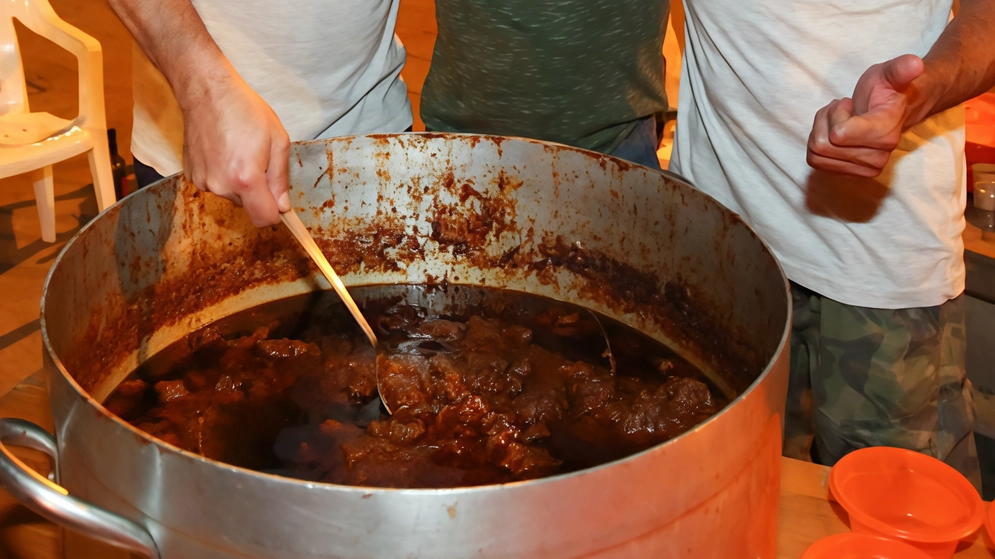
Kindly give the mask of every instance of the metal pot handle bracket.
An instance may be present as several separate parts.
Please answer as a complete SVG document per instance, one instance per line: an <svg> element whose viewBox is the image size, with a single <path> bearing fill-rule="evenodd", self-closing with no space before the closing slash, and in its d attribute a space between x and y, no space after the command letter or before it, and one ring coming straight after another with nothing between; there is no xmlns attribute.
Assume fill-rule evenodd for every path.
<svg viewBox="0 0 995 559"><path fill-rule="evenodd" d="M151 559L160 559L160 554L153 539L146 529L129 519L72 496L64 488L34 471L17 458L5 446L9 444L31 448L46 453L52 460L54 465L57 461L57 448L55 438L44 429L29 421L12 418L1 418L0 423L0 485L21 503L38 514L57 524L97 540L141 554Z"/></svg>

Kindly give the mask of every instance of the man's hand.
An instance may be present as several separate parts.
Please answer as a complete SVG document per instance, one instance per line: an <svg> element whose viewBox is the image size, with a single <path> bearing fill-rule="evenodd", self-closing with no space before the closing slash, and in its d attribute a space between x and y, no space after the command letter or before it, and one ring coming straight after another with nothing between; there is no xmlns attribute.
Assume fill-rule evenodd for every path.
<svg viewBox="0 0 995 559"><path fill-rule="evenodd" d="M232 72L182 103L185 131L184 154L184 172L198 188L226 198L243 207L255 226L273 225L280 222L280 212L289 211L288 177L289 137L276 114L236 73Z"/></svg>
<svg viewBox="0 0 995 559"><path fill-rule="evenodd" d="M887 164L904 131L930 116L949 109L990 89L995 85L995 50L991 46L991 38L995 32L995 0L960 0L960 9L923 59L913 55L905 55L869 68L859 80L851 98L833 101L817 113L808 144L807 162L814 168L840 174L864 177L876 177Z"/></svg>
<svg viewBox="0 0 995 559"><path fill-rule="evenodd" d="M808 143L807 161L813 168L844 175L863 177L876 177L886 166L904 131L924 118L920 104L914 103L915 87L909 84L924 72L924 63L918 56L904 55L890 61L872 66L861 76L853 92L853 97L835 100L817 112Z"/></svg>
<svg viewBox="0 0 995 559"><path fill-rule="evenodd" d="M186 176L199 188L227 198L244 207L252 222L259 227L280 222L279 211L290 211L287 178L288 171L289 137L276 114L242 79L216 44L190 0L109 0L110 4L144 51L167 79L183 112L185 129L184 164Z"/></svg>

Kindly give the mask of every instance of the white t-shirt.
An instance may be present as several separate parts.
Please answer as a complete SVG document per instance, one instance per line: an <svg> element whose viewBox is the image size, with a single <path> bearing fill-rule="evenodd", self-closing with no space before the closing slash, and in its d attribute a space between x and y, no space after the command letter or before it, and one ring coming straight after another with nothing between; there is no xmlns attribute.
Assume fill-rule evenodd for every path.
<svg viewBox="0 0 995 559"><path fill-rule="evenodd" d="M806 164L806 145L816 112L835 98L849 97L859 77L870 66L909 52L924 57L948 23L952 0L686 0L686 43L674 153L670 168L743 217L771 245L791 280L845 304L877 308L907 308L939 305L963 292L965 272L961 235L964 229L965 183L963 111L960 107L937 115L907 132L884 172L876 180L846 179L815 171Z"/></svg>
<svg viewBox="0 0 995 559"><path fill-rule="evenodd" d="M210 34L247 84L273 108L293 141L341 135L403 131L412 124L412 115L404 82L398 77L405 60L404 48L394 34L399 0L191 0ZM132 151L134 157L166 176L182 171L183 122L181 113L168 82L136 46L133 66L134 112Z"/></svg>

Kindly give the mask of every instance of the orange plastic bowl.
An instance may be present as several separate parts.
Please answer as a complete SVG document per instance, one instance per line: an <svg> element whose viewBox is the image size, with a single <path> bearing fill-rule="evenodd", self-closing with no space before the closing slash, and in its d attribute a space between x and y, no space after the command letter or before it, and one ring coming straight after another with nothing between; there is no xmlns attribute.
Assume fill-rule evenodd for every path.
<svg viewBox="0 0 995 559"><path fill-rule="evenodd" d="M874 447L855 451L842 458L830 472L829 483L833 495L850 516L851 529L855 532L867 533L904 540L938 559L951 558L959 540L973 534L984 522L984 510L981 498L971 483L956 470L937 459L908 450L886 447Z"/></svg>
<svg viewBox="0 0 995 559"><path fill-rule="evenodd" d="M915 547L899 541L863 533L843 533L818 540L808 548L801 559L930 559L930 556Z"/></svg>

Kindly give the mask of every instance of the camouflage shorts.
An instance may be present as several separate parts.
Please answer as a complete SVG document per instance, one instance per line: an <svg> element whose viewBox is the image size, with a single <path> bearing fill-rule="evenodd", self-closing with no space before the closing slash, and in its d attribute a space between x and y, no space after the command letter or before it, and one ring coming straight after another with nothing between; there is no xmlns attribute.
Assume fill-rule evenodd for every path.
<svg viewBox="0 0 995 559"><path fill-rule="evenodd" d="M911 449L942 459L968 477L981 490L980 472L973 433L975 415L969 382L965 374L966 343L963 295L936 307L892 310L867 308L845 305L793 284L792 289L794 309L791 349L791 369L785 423L784 455L810 461L814 438L815 454L820 462L831 465L852 450L870 446L891 446Z"/></svg>

